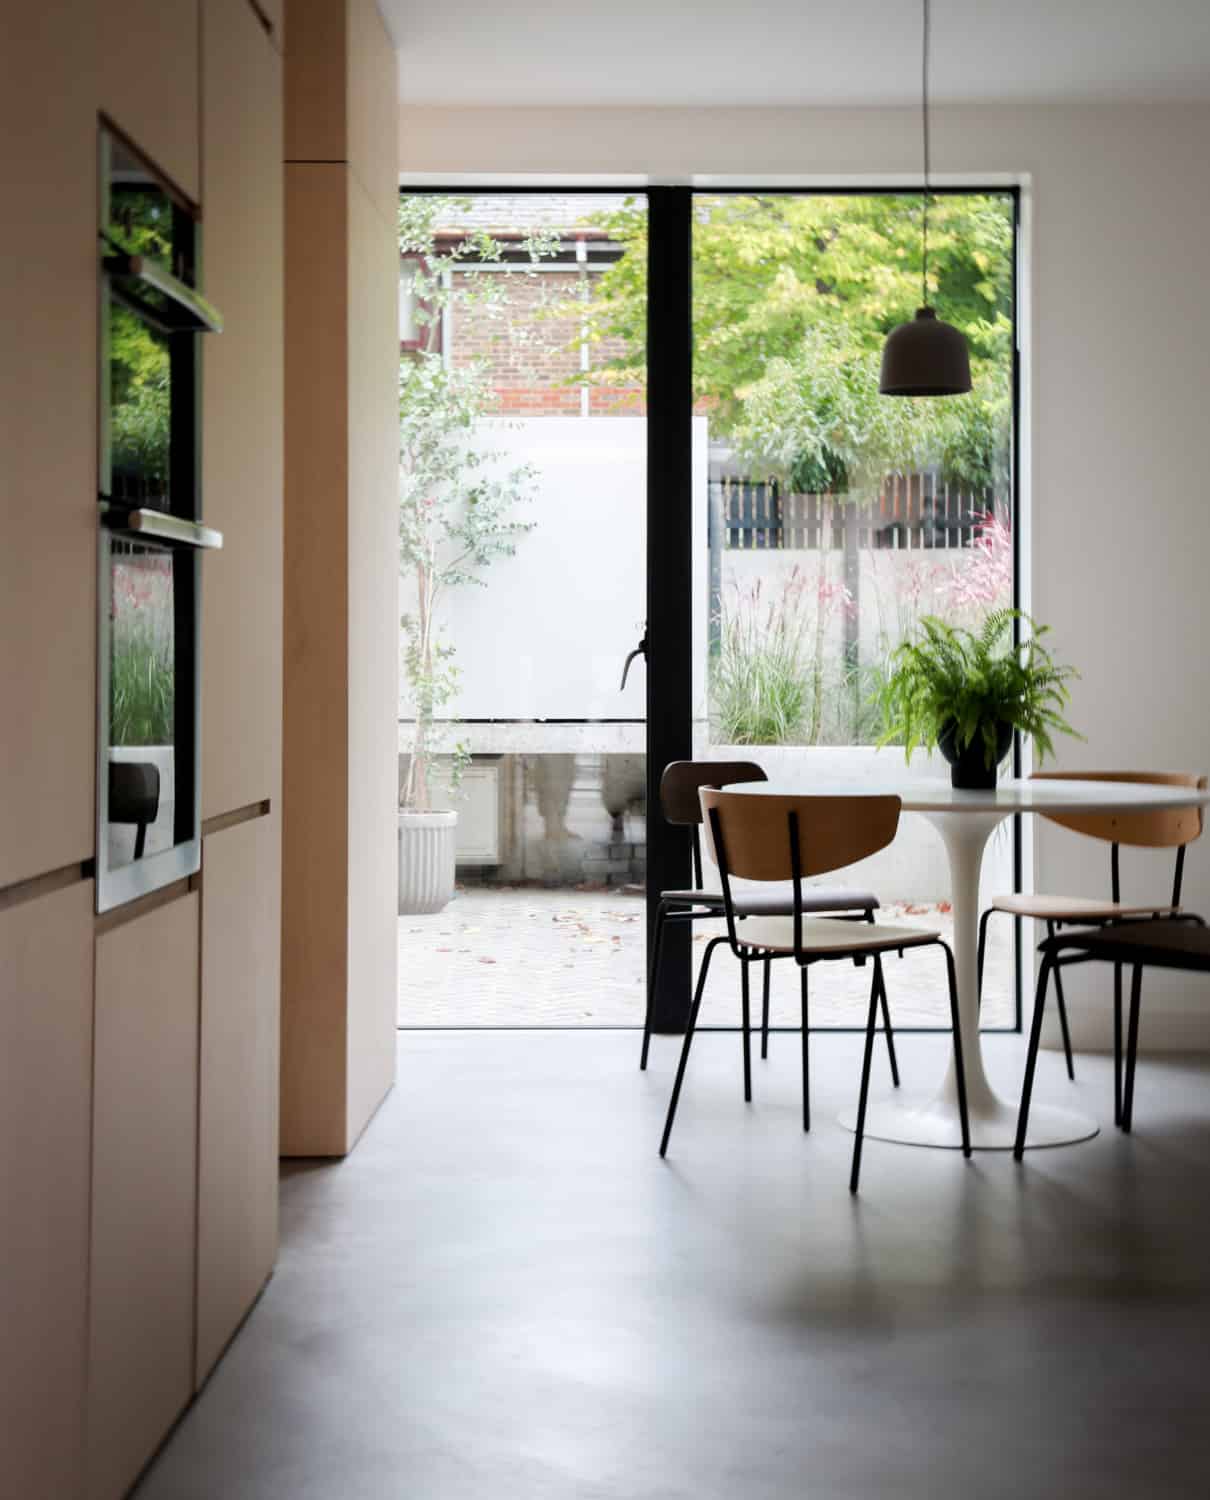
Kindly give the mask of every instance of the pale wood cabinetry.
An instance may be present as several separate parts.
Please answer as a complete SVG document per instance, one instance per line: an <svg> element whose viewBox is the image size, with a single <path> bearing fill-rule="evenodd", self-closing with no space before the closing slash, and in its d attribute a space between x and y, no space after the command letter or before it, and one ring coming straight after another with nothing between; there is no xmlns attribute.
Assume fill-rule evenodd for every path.
<svg viewBox="0 0 1210 1500"><path fill-rule="evenodd" d="M90 1330L87 1435L88 1500L119 1500L191 1397L194 1386L194 1356L198 1039L198 895L191 892L98 936L96 949Z"/></svg>

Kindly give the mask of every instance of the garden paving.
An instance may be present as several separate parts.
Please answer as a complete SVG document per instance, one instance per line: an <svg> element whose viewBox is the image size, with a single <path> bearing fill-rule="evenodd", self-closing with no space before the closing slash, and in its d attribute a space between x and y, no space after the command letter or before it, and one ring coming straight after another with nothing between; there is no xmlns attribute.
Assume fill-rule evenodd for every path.
<svg viewBox="0 0 1210 1500"><path fill-rule="evenodd" d="M642 1026L644 999L643 899L640 894L614 890L507 887L459 889L451 905L438 915L399 917L399 1025L404 1026L469 1027ZM926 951L887 964L887 979L894 1020L900 1026L949 1024L943 961ZM839 962L819 971L812 984L812 1025L862 1026L868 997L868 971ZM992 1028L1013 1024L1011 922L990 923L983 1022ZM738 985L733 961L720 951L708 979L701 1024L733 1025L738 1019ZM792 964L774 964L771 1013L773 1025L798 1025L798 987ZM884 921L939 928L948 939L952 925L946 906L888 903L882 913ZM709 935L723 931L721 922L697 922L694 947L699 954ZM755 991L753 1016L759 1018L759 991Z"/></svg>

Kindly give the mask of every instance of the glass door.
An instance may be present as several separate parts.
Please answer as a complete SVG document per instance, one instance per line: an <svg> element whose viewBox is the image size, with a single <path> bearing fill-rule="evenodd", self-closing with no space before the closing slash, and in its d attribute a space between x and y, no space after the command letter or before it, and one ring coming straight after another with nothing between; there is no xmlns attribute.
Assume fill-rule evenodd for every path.
<svg viewBox="0 0 1210 1500"><path fill-rule="evenodd" d="M771 779L822 786L890 775L946 776L945 764L916 754L908 770L900 749L877 748L881 727L872 699L888 652L927 614L972 628L1016 601L1013 450L1016 199L1007 192L946 192L931 207L930 293L940 315L962 328L970 345L975 389L962 398L907 400L878 395L879 353L888 328L911 317L920 297L920 197L887 193L728 193L694 195L692 263L694 419L706 424L706 464L694 472L694 755L758 761ZM890 848L843 878L876 890L889 920L948 928L948 877L942 846L924 820L908 816ZM985 1026L1016 1025L1016 963L1011 923L989 937L983 1008ZM862 972L837 968L815 1004L819 1025L858 1025L868 988ZM943 1000L935 985L906 966L895 991L897 1025L945 1025ZM1014 831L1006 824L989 848L983 874L986 892L1014 889ZM774 980L774 1019L797 1025L797 994L788 971Z"/></svg>
<svg viewBox="0 0 1210 1500"><path fill-rule="evenodd" d="M614 327L603 288L632 284L645 274L647 200L619 193L405 193L400 200L402 490L401 494L400 785L404 807L457 812L455 897L439 911L401 910L399 1023L404 1026L641 1026L645 992L647 679L641 643L646 619L647 422L644 321Z"/></svg>

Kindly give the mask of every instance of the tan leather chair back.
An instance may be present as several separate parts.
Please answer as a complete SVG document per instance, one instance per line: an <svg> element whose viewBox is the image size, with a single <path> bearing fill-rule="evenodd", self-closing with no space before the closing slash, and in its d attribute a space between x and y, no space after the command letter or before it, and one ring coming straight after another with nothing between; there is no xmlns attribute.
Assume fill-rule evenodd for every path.
<svg viewBox="0 0 1210 1500"><path fill-rule="evenodd" d="M848 866L886 847L896 835L901 805L898 796L882 795L795 796L730 792L704 788L699 795L706 818L707 845L714 859L709 819L711 809L717 812L727 871L733 877L763 881L784 881L794 878L789 819L796 819L800 861L799 876L810 877Z"/></svg>
<svg viewBox="0 0 1210 1500"><path fill-rule="evenodd" d="M1069 830L1108 842L1137 847L1162 848L1183 847L1202 835L1205 810L1201 805L1188 807L1131 812L1119 811L1081 814L1059 813L1043 814L1051 821ZM1149 785L1187 787L1204 791L1207 786L1207 776L1192 773L1135 771L1047 771L1035 773L1030 779L1104 781Z"/></svg>

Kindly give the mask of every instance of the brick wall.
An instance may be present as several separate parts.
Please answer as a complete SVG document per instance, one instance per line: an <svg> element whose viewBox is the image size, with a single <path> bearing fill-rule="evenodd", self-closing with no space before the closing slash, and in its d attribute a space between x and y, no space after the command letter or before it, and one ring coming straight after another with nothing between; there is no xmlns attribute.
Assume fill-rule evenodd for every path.
<svg viewBox="0 0 1210 1500"><path fill-rule="evenodd" d="M502 416L577 416L582 413L581 360L578 312L564 310L582 298L585 277L590 290L596 278L574 269L526 274L522 271L507 273L507 304L495 308L465 303L455 295L451 357L455 367L485 361ZM604 385L589 387L588 410L591 415L641 415L646 410L642 388ZM598 368L623 352L621 341L606 340L590 347L590 367ZM468 278L455 272L454 293Z"/></svg>

